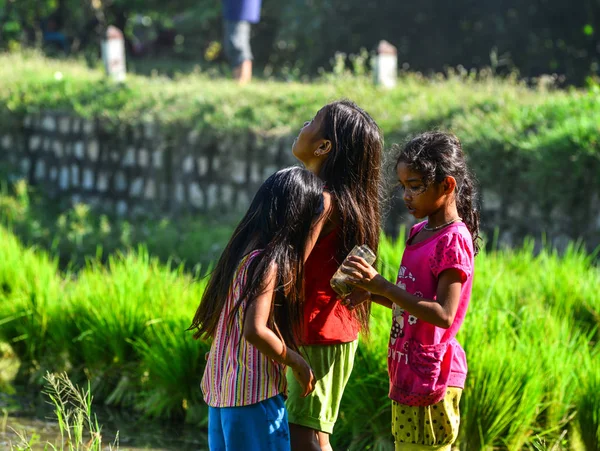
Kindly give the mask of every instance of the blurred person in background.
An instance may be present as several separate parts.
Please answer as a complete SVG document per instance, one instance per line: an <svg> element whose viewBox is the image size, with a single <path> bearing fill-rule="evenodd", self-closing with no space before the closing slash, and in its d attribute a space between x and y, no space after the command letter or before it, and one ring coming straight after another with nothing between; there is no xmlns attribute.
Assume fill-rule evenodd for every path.
<svg viewBox="0 0 600 451"><path fill-rule="evenodd" d="M62 30L62 22L60 14L57 12L49 16L41 21L41 28L44 45L52 46L66 54L69 54L69 43L67 37Z"/></svg>
<svg viewBox="0 0 600 451"><path fill-rule="evenodd" d="M233 77L241 84L245 84L251 81L252 77L252 63L253 57L250 44L251 24L259 23L260 17L260 13L262 0L223 0L224 34L224 47L226 55L233 69Z"/></svg>

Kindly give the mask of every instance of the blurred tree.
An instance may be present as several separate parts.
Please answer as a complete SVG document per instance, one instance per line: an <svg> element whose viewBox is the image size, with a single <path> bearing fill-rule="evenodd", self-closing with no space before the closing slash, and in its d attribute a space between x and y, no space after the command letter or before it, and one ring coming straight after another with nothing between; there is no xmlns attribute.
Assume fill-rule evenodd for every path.
<svg viewBox="0 0 600 451"><path fill-rule="evenodd" d="M417 2L384 0L263 0L261 21L253 30L253 49L258 66L270 66L276 69L294 68L301 73L314 74L321 67L328 68L332 57L337 52L358 54L362 47L372 51L380 39L386 39L398 47L400 63L412 69L427 72L462 65L468 69L491 65L499 73L517 68L524 77L554 72L565 75L570 82L581 83L589 73L600 73L600 0L575 0L571 2L560 0L457 0L450 2L443 0L421 0ZM154 49L190 59L219 59L222 37L221 0L181 0L174 2L159 0L0 0L0 46L9 48L9 44L40 45L43 20L53 14L70 40L72 51L98 50L97 42L108 23L125 30L129 51L133 50L135 23L153 28Z"/></svg>
<svg viewBox="0 0 600 451"><path fill-rule="evenodd" d="M74 44L78 49L83 47L92 40L90 34L98 33L110 24L125 30L129 19L138 14L148 16L166 26L172 26L174 16L191 8L197 7L198 2L193 0L180 0L176 2L167 2L159 0L6 0L0 0L0 38L2 45L6 45L9 41L18 41L24 44L40 46L42 42L43 29L49 19L53 20L54 25L64 30L72 39ZM211 2L218 6L218 0Z"/></svg>
<svg viewBox="0 0 600 451"><path fill-rule="evenodd" d="M440 0L422 0L418 2L399 2L394 0L288 0L282 8L280 25L271 58L281 65L303 61L305 71L314 72L321 66L327 67L334 52L358 53L362 46L372 51L380 39L386 39L398 47L400 61L412 69L426 72L442 70L446 67L462 65L467 68L491 65L500 72L517 68L524 76L533 76L553 72L564 74L573 82L580 82L591 72L597 71L600 58L600 0L576 0L572 2L557 0L514 0L492 1L459 0L452 2Z"/></svg>

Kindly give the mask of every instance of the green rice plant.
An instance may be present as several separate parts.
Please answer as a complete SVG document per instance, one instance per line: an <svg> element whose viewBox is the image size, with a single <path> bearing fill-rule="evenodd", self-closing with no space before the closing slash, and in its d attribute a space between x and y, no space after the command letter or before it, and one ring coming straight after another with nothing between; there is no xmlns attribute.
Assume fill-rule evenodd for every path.
<svg viewBox="0 0 600 451"><path fill-rule="evenodd" d="M518 288L514 286L514 272L507 263L510 257L498 259L499 254L482 252L476 259L475 281L486 280L485 284L474 287L469 311L458 338L465 348L469 366L469 373L461 404L461 436L460 443L462 449L490 449L496 446L503 446L509 449L519 449L527 440L528 434L533 430L536 418L543 401L544 376L538 370L538 361L527 336L520 337L518 330L528 318L536 318L540 313L521 300Z"/></svg>
<svg viewBox="0 0 600 451"><path fill-rule="evenodd" d="M578 423L580 432L581 439L585 445L586 450L590 451L600 449L600 367L598 364L600 357L600 345L596 344L595 350L585 361L581 362L578 372L579 387L577 403L576 403Z"/></svg>
<svg viewBox="0 0 600 451"><path fill-rule="evenodd" d="M600 283L600 268L593 265L594 254L588 254L580 243L571 243L560 256L555 250L544 247L529 265L522 264L522 283L529 287L531 302L535 302L534 297L552 310L554 316L565 318L571 318L575 325L585 331L597 331L600 321L600 294L596 288ZM518 258L524 258L524 249L518 252ZM529 276L535 270L536 277ZM531 272L527 273L528 268Z"/></svg>
<svg viewBox="0 0 600 451"><path fill-rule="evenodd" d="M375 304L372 311L371 324L371 336L367 339L361 337L351 377L346 387L342 401L340 417L336 426L336 430L332 437L332 442L336 448L355 450L377 450L381 451L394 449L394 443L391 431L391 402L388 396L387 352L391 322L391 311L387 308Z"/></svg>
<svg viewBox="0 0 600 451"><path fill-rule="evenodd" d="M36 248L25 249L12 232L0 227L0 339L7 342L29 374L41 374L46 370L68 369L73 381L89 380L97 401L135 408L153 417L178 418L204 426L207 417L199 386L208 343L192 341L190 332L185 332L205 288L206 280L177 266L162 264L145 249L110 256L106 264L93 259L78 273L61 273L55 260ZM593 450L598 405L597 390L598 333L597 329L599 272L588 255L575 245L561 255L527 241L520 249L483 251L477 258L470 308L458 338L467 353L469 372L461 406L461 428L460 445L462 449L545 449L555 451L576 445L578 435ZM361 337L353 372L346 389L332 442L339 449L392 449L390 402L388 398L387 353L390 323L390 310L374 304L370 337ZM394 281L404 246L403 234L397 241L382 237L379 265L382 275ZM36 386L42 377L30 379Z"/></svg>
<svg viewBox="0 0 600 451"><path fill-rule="evenodd" d="M578 385L577 368L585 361L590 359L592 338L596 333L583 328L577 328L574 322L568 321L546 310L536 318L529 318L521 328L520 335L528 339L530 347L536 351L539 364L538 371L545 375L544 401L538 417L535 430L537 437L553 443L565 438L571 439Z"/></svg>
<svg viewBox="0 0 600 451"><path fill-rule="evenodd" d="M135 406L147 415L153 417L181 418L185 417L187 421L205 423L207 416L207 410L202 401L200 382L205 368L205 354L211 349L208 342L194 340L190 331L186 331L191 322L184 316L178 319L158 320L148 325L148 331L133 342L140 357L141 387Z"/></svg>
<svg viewBox="0 0 600 451"><path fill-rule="evenodd" d="M15 353L21 361L21 373L41 382L42 375L38 371L42 362L50 358L57 359L61 357L57 345L51 320L61 309L60 300L66 284L59 275L56 261L46 253L33 248L25 249L7 229L0 227L1 258L0 259L0 339L9 343Z"/></svg>
<svg viewBox="0 0 600 451"><path fill-rule="evenodd" d="M543 373L538 372L535 354L522 343L515 342L508 333L497 336L494 340L466 350L469 360L469 374L461 402L461 434L460 441L461 449L469 450L473 449L482 450L500 446L512 450L518 450L526 443L529 433L533 430L537 414L543 402L545 377Z"/></svg>
<svg viewBox="0 0 600 451"><path fill-rule="evenodd" d="M582 258L581 250L561 257L552 252L544 251L536 255L531 248L531 243L526 243L522 249L481 254L476 260L476 282L473 292L470 309L459 338L466 350L470 368L468 379L477 389L482 381L473 380L479 377L492 377L473 371L477 366L493 358L489 353L502 354L515 358L514 350L501 351L494 343L501 338L503 345L507 342L518 349L527 349L535 363L534 368L528 363L523 366L535 378L543 374L544 383L543 396L539 403L535 420L530 424L531 428L541 439L557 440L565 434L573 417L574 372L579 360L589 352L588 344L596 332L589 322L582 323L576 320L576 308L556 308L570 303L569 297L592 299L597 295L590 285L585 284L587 279L596 277L596 270L588 260ZM465 392L465 404L469 405L471 389L467 388ZM468 424L474 416L468 412L464 416ZM552 279L566 280L568 274L568 282L561 285ZM578 285L577 292L573 292L572 282ZM523 436L520 441L530 442L530 438ZM493 367L491 363L483 372L487 373ZM472 438L472 428L465 435ZM477 280L485 280L485 284L477 284ZM521 424L524 420L520 418L515 424ZM530 413L535 408L532 402Z"/></svg>
<svg viewBox="0 0 600 451"><path fill-rule="evenodd" d="M561 256L554 250L543 247L537 253L534 248L535 244L532 240L527 240L522 247L509 251L505 250L498 253L483 254L476 258L475 282L473 290L472 300L478 305L492 303L495 308L505 307L516 313L524 306L541 304L550 309L552 315L564 318L568 317L580 328L585 331L597 330L600 307L600 293L595 288L600 282L600 269L593 264L593 255L586 254L582 246L570 245ZM486 302L479 302L483 296Z"/></svg>
<svg viewBox="0 0 600 451"><path fill-rule="evenodd" d="M378 252L378 261L377 259L378 270L383 277L392 282L395 283L404 249L406 237L406 229L402 227L397 238L394 240L382 234L380 238L380 244Z"/></svg>
<svg viewBox="0 0 600 451"><path fill-rule="evenodd" d="M138 365L140 357L134 343L147 332L148 325L154 322L179 317L181 310L193 315L192 307L200 297L200 285L193 282L190 276L184 274L182 266L175 269L160 264L156 258L150 258L145 248L140 248L137 253L119 254L110 258L106 267L91 262L81 273L69 299L73 341L68 350L74 361L82 363L91 376L94 392L100 397L113 404L133 405L138 382L133 376Z"/></svg>

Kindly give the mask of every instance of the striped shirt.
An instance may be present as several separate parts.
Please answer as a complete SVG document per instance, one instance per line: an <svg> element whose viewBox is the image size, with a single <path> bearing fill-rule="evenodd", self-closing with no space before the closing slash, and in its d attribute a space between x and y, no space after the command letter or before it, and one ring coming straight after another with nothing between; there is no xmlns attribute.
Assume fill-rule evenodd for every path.
<svg viewBox="0 0 600 451"><path fill-rule="evenodd" d="M247 280L247 272L250 262L262 251L255 250L243 258L239 265L234 279L230 287L226 304L222 310L217 329L209 354L201 385L205 402L212 407L226 407L243 406L257 403L287 391L287 384L285 374L285 366L262 354L243 337L244 312L246 301L241 304L235 313L234 321L229 322L230 312L235 308Z"/></svg>

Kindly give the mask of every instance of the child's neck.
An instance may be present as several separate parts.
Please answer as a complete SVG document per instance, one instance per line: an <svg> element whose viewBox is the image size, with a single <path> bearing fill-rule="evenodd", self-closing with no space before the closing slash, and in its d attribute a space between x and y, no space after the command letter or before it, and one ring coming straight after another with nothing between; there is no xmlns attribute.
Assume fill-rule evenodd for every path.
<svg viewBox="0 0 600 451"><path fill-rule="evenodd" d="M320 177L320 173L323 165L323 160L319 159L317 159L304 163L305 168L314 174Z"/></svg>
<svg viewBox="0 0 600 451"><path fill-rule="evenodd" d="M455 201L443 206L439 209L433 213L428 216L428 227L433 228L438 227L442 225L456 220L460 218Z"/></svg>

